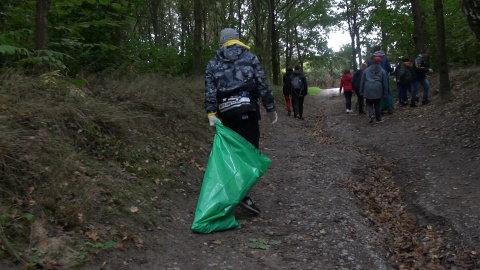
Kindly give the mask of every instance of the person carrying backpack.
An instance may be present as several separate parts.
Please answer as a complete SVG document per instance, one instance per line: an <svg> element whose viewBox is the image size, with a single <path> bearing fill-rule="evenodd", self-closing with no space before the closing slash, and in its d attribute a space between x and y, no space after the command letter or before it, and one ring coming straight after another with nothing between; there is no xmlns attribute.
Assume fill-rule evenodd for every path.
<svg viewBox="0 0 480 270"><path fill-rule="evenodd" d="M290 116L291 116L291 109L292 101L291 103L292 97L292 92L291 77L293 73L293 69L291 67L287 67L289 68L286 68L286 73L284 73L283 78L283 94L285 98L286 103L287 115Z"/></svg>
<svg viewBox="0 0 480 270"><path fill-rule="evenodd" d="M295 65L293 73L291 77L293 110L294 110L294 117L300 120L303 120L303 106L305 97L308 93L308 89L306 77L300 69L300 65Z"/></svg>
<svg viewBox="0 0 480 270"><path fill-rule="evenodd" d="M250 51L250 47L240 41L237 31L231 28L225 28L220 33L220 46L215 55L208 63L205 74L205 84L204 107L207 114L210 126L214 126L217 121L236 132L258 149L259 145L260 133L259 121L261 116L259 103L260 99L271 124L277 123L277 117L275 100L267 77L257 56ZM260 210L248 194L239 204L252 214L261 214Z"/></svg>
<svg viewBox="0 0 480 270"><path fill-rule="evenodd" d="M412 85L413 79L413 64L407 55L402 57L395 70L397 89L399 97L399 101L400 105L404 106L408 106L408 100L407 91L411 92Z"/></svg>
<svg viewBox="0 0 480 270"><path fill-rule="evenodd" d="M363 115L365 114L364 107L364 98L360 93L360 84L363 71L367 68L367 63L362 63L357 71L356 70L352 76L352 87L357 97L357 102L359 110L359 115Z"/></svg>

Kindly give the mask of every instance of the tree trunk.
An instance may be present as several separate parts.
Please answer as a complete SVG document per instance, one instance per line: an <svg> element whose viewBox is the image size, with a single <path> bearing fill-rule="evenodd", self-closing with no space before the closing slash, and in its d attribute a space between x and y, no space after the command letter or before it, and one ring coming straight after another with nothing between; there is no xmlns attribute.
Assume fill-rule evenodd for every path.
<svg viewBox="0 0 480 270"><path fill-rule="evenodd" d="M272 66L271 70L272 76L272 83L276 85L280 84L279 74L280 74L279 52L278 39L278 34L276 28L275 5L275 0L270 0L269 9L269 27L271 50L271 60Z"/></svg>
<svg viewBox="0 0 480 270"><path fill-rule="evenodd" d="M351 42L351 50L352 48L351 59L352 63L351 64L353 69L356 69L356 58L357 56L355 42L355 30L354 32L353 27L349 27Z"/></svg>
<svg viewBox="0 0 480 270"><path fill-rule="evenodd" d="M356 40L356 47L358 59L358 63L361 65L364 62L361 49L360 46L360 33L358 25L357 25L354 30L355 30ZM358 69L357 63L354 63L354 71Z"/></svg>
<svg viewBox="0 0 480 270"><path fill-rule="evenodd" d="M294 31L294 40L295 46L297 53L297 61L292 64L297 65L298 63L301 67L302 72L303 70L303 56L300 51L300 45L298 39L299 41L299 37L298 30L295 26Z"/></svg>
<svg viewBox="0 0 480 270"><path fill-rule="evenodd" d="M436 40L437 46L437 54L439 77L440 81L440 85L439 89L441 98L444 101L451 101L452 95L450 88L450 84L448 67L447 58L447 53L445 43L445 27L444 18L443 5L442 0L434 0L434 7L436 22L436 30L437 36Z"/></svg>
<svg viewBox="0 0 480 270"><path fill-rule="evenodd" d="M36 5L35 30L35 49L40 57L45 55L45 51L48 47L49 40L48 23L48 15L50 8L51 4L51 0L37 0ZM36 64L34 68L34 73L38 75L42 74L48 71L48 63L44 62L39 62L41 63Z"/></svg>
<svg viewBox="0 0 480 270"><path fill-rule="evenodd" d="M168 28L167 39L169 43L171 46L175 46L176 41L175 40L176 24L176 20L177 19L174 17L178 15L173 13L175 13L172 1L168 1L168 5L167 9L168 13Z"/></svg>
<svg viewBox="0 0 480 270"><path fill-rule="evenodd" d="M243 23L242 25L243 19L243 14L241 9L243 4L243 0L237 0L237 9L238 17L237 30L239 34L242 33L243 29Z"/></svg>
<svg viewBox="0 0 480 270"><path fill-rule="evenodd" d="M36 23L35 28L36 32L35 39L35 50L43 50L47 49L49 40L48 27L48 15L50 8L51 0L37 0L36 5L36 14L35 21Z"/></svg>
<svg viewBox="0 0 480 270"><path fill-rule="evenodd" d="M202 73L201 66L202 42L202 32L203 34L202 28L203 24L202 19L202 0L194 0L194 35L193 40L192 73L195 75L199 75Z"/></svg>
<svg viewBox="0 0 480 270"><path fill-rule="evenodd" d="M480 1L478 0L460 0L460 4L463 12L471 29L474 33L476 37L477 41L480 41Z"/></svg>
<svg viewBox="0 0 480 270"><path fill-rule="evenodd" d="M188 16L187 1L182 0L180 4L179 11L180 9L180 24L181 28L180 35L180 54L183 56L187 55L186 54L186 46L187 32Z"/></svg>
<svg viewBox="0 0 480 270"><path fill-rule="evenodd" d="M413 40L415 48L415 55L419 53L421 49L425 48L425 44L424 29L425 23L423 13L420 4L420 0L411 0L411 7L413 19Z"/></svg>
<svg viewBox="0 0 480 270"><path fill-rule="evenodd" d="M350 37L351 45L351 66L355 71L354 65L356 68L356 59L357 55L355 43L355 36L356 18L356 14L355 9L356 11L356 2L354 1L351 2L352 7L349 5L347 0L345 0L346 12L347 24Z"/></svg>
<svg viewBox="0 0 480 270"><path fill-rule="evenodd" d="M285 67L292 67L293 69L292 60L293 52L292 33L291 35L292 29L290 28L292 28L290 23L288 23L285 28L286 33L285 40Z"/></svg>
<svg viewBox="0 0 480 270"><path fill-rule="evenodd" d="M159 8L159 1L157 0L150 0L149 3L150 15L150 19L152 26L154 39L154 43L157 45L161 45L161 39L159 27L159 18L158 14Z"/></svg>
<svg viewBox="0 0 480 270"><path fill-rule="evenodd" d="M263 34L261 20L261 10L260 1L256 0L251 0L251 3L254 20L254 26L255 30L254 37L254 43L255 47L260 48L261 48L263 52Z"/></svg>

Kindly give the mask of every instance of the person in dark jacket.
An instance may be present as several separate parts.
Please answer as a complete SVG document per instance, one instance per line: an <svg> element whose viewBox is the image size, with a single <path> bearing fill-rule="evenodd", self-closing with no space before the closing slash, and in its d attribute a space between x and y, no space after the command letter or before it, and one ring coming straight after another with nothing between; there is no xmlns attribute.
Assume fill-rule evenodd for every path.
<svg viewBox="0 0 480 270"><path fill-rule="evenodd" d="M412 85L414 73L413 72L413 64L410 60L410 58L406 55L402 57L395 70L395 74L398 94L399 100L400 105L404 106L408 105L408 97L407 92L411 92Z"/></svg>
<svg viewBox="0 0 480 270"><path fill-rule="evenodd" d="M285 98L287 113L288 116L291 116L292 95L291 84L291 77L293 73L293 69L291 67L287 67L286 70L286 71L283 76L283 94Z"/></svg>
<svg viewBox="0 0 480 270"><path fill-rule="evenodd" d="M388 114L393 114L394 104L393 92L390 86L389 77L393 70L391 66L388 58L384 51L382 51L380 46L376 46L373 48L374 54L373 52L372 58L373 60L373 57L381 57L381 61L380 65L385 71L387 75L388 90L388 94L386 97L382 98L380 105L381 106L381 110L387 110Z"/></svg>
<svg viewBox="0 0 480 270"><path fill-rule="evenodd" d="M352 76L352 87L357 97L357 102L359 110L359 115L363 115L365 114L364 109L364 98L360 93L360 85L361 79L363 72L367 67L367 63L362 63L357 71L356 70Z"/></svg>
<svg viewBox="0 0 480 270"><path fill-rule="evenodd" d="M249 51L249 47L240 41L237 33L234 29L226 28L221 31L220 36L220 43L221 47L216 53L215 57L208 62L205 75L205 92L204 107L207 113L210 125L214 126L215 122L222 121L225 126L233 130L242 136L257 148L259 148L260 128L259 129L260 112L260 108L258 104L260 98L272 125L277 121L277 115L274 97L266 75L256 55ZM254 203L248 194L241 202L240 205L253 214L259 214L260 210Z"/></svg>
<svg viewBox="0 0 480 270"><path fill-rule="evenodd" d="M434 72L430 67L428 60L429 55L427 49L422 49L420 53L415 60L415 79L413 82L413 91L410 106L412 107L416 107L415 100L416 102L416 96L421 85L423 88L423 94L422 105L425 105L429 103L429 93L430 85L427 76L427 72Z"/></svg>
<svg viewBox="0 0 480 270"><path fill-rule="evenodd" d="M381 66L382 57L374 57L372 60L372 64L363 72L360 85L360 94L366 99L366 103L369 116L369 122L372 123L376 120L377 124L383 122L381 113L380 104L380 100L388 95L388 86L387 75L385 71Z"/></svg>
<svg viewBox="0 0 480 270"><path fill-rule="evenodd" d="M302 71L300 69L300 65L296 64L294 68L294 71L292 75L291 80L293 81L295 76L298 76L301 82L301 87L298 91L294 89L293 90L294 87L292 86L292 99L293 103L294 117L300 120L303 120L303 109L304 99L307 94L308 96L308 87L306 78Z"/></svg>

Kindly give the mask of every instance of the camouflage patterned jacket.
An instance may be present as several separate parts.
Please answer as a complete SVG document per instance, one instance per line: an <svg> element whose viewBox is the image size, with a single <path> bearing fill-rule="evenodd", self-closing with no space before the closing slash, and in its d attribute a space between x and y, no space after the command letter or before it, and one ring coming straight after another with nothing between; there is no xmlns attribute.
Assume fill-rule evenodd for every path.
<svg viewBox="0 0 480 270"><path fill-rule="evenodd" d="M205 78L205 101L204 106L207 113L213 112L217 112L218 99L224 98L241 91L248 91L251 96L256 100L261 99L263 105L268 112L275 111L275 103L273 95L265 73L261 67L258 57L240 45L236 44L228 47L223 46L216 52L216 56L210 60L207 66Z"/></svg>

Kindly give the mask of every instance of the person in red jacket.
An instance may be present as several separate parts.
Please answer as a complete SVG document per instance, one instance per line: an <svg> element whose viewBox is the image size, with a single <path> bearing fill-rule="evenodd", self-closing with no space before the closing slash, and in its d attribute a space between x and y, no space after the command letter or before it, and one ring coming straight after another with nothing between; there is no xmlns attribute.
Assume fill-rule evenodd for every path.
<svg viewBox="0 0 480 270"><path fill-rule="evenodd" d="M346 108L346 113L350 113L354 111L351 108L352 104L351 102L353 90L352 85L352 76L349 69L345 69L343 72L343 76L341 78L340 82L339 95L343 94L342 93L342 89L344 91Z"/></svg>

